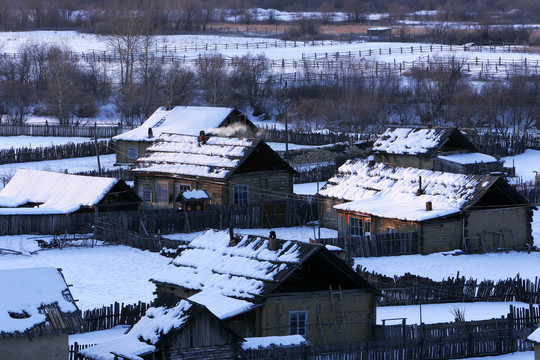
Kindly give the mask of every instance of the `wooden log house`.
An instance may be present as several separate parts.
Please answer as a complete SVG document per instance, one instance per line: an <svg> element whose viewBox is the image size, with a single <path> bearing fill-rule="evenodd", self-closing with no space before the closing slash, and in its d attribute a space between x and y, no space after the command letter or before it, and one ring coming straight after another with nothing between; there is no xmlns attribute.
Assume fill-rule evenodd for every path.
<svg viewBox="0 0 540 360"><path fill-rule="evenodd" d="M147 148L163 133L177 133L197 136L201 130L209 134L222 134L229 136L254 137L257 133L257 127L239 110L234 108L214 107L178 106L174 107L159 107L141 126L112 138L116 141L116 164L130 164L134 162L145 153Z"/></svg>
<svg viewBox="0 0 540 360"><path fill-rule="evenodd" d="M207 136L203 131L199 136L194 136L166 133L160 135L155 144L148 148L147 153L137 161L131 171L135 179L135 189L142 198L146 206L179 208L180 195L188 191L203 190L209 197L208 202L215 205L234 204L238 205L263 202L285 202L287 196L293 193L293 176L297 172L262 140Z"/></svg>
<svg viewBox="0 0 540 360"><path fill-rule="evenodd" d="M339 168L337 175L329 180L319 193L323 198L323 225L336 224L340 237L353 240L365 248L372 248L378 234L417 233L417 251L423 254L460 249L469 252L479 252L505 250L523 250L532 245L531 224L533 207L500 176L454 174L358 160L350 160Z"/></svg>
<svg viewBox="0 0 540 360"><path fill-rule="evenodd" d="M225 231L208 230L190 243L175 259L171 264L151 278L157 288L157 298L175 297L194 301L204 305L242 337L280 336L300 334L312 344L329 345L369 341L373 337L375 322L375 297L381 294L365 280L357 274L342 260L333 255L322 245L280 240L247 235L237 236Z"/></svg>

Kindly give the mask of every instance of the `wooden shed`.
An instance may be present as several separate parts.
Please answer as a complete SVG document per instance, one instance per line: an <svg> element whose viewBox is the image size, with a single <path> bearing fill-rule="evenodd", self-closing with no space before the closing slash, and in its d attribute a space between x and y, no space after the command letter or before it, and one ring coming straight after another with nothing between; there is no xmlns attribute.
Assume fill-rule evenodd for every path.
<svg viewBox="0 0 540 360"><path fill-rule="evenodd" d="M130 360L135 359L153 360L160 359L178 360L183 359L207 359L211 360L236 359L236 348L243 339L237 335L218 318L202 305L186 300L175 301L171 304L161 304L148 309L145 316L140 319L125 335L115 339L80 351L83 359L109 360L124 359Z"/></svg>
<svg viewBox="0 0 540 360"><path fill-rule="evenodd" d="M68 352L69 348L68 335L83 331L83 320L60 270L55 268L47 267L35 268L0 270L0 292L2 296L0 303L0 350L2 359L40 359L63 360L69 357Z"/></svg>
<svg viewBox="0 0 540 360"><path fill-rule="evenodd" d="M135 189L144 201L145 205L160 207L178 207L178 196L188 190L204 190L209 196L209 202L214 205L255 203L265 201L285 201L288 194L292 194L294 169L262 140L208 136L203 133L198 136L165 133L160 135L155 144L148 148L147 153L137 161L131 171L135 179Z"/></svg>
<svg viewBox="0 0 540 360"><path fill-rule="evenodd" d="M533 206L514 190L502 177L496 176L447 173L358 160L351 160L342 166L336 176L328 181L320 192L328 203L336 203L333 207L337 214L338 235L359 245L354 256L397 255L404 247L396 246L395 253L376 254L374 249L384 248L379 242L396 240L393 234L415 233L417 244L407 253L429 253L461 249L468 252L479 252L505 250L522 250L532 243L531 226ZM326 214L324 219L328 220L334 214Z"/></svg>
<svg viewBox="0 0 540 360"><path fill-rule="evenodd" d="M380 293L343 261L332 254L322 245L280 240L247 235L231 236L229 232L208 230L190 243L171 264L152 277L151 281L156 283L158 298L172 296L184 298L203 304L243 337L302 335L312 344L329 345L368 341L372 339L375 322L375 299Z"/></svg>
<svg viewBox="0 0 540 360"><path fill-rule="evenodd" d="M367 29L367 34L370 38L373 37L377 37L381 38L382 37L391 37L391 33L392 29L391 27L374 27L376 28L371 28Z"/></svg>
<svg viewBox="0 0 540 360"><path fill-rule="evenodd" d="M197 135L202 131L211 134L229 136L254 137L257 133L257 127L239 110L234 108L214 107L178 106L172 108L162 107L158 108L141 126L112 138L116 141L116 164L130 164L143 155L161 133L175 133L191 135Z"/></svg>
<svg viewBox="0 0 540 360"><path fill-rule="evenodd" d="M443 155L451 155L477 152L476 147L456 128L403 128L397 127L387 129L374 143L372 149L375 161L424 169L434 170L437 157Z"/></svg>

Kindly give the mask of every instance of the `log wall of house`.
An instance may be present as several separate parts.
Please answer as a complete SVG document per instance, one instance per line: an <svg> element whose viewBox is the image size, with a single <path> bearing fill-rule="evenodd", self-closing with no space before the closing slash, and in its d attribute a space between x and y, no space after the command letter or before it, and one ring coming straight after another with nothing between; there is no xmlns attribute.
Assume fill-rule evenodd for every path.
<svg viewBox="0 0 540 360"><path fill-rule="evenodd" d="M486 251L495 250L500 247L505 247L509 249L514 249L517 244L518 249L523 250L527 248L527 244L532 244L531 224L532 216L532 211L530 207L521 206L501 209L471 210L466 213L468 217L465 226L466 236L471 237L483 237Z"/></svg>
<svg viewBox="0 0 540 360"><path fill-rule="evenodd" d="M44 335L30 339L28 336L9 338L0 339L0 358L5 359L69 359L69 343L67 334L44 334Z"/></svg>
<svg viewBox="0 0 540 360"><path fill-rule="evenodd" d="M255 172L234 174L229 180L229 190L227 196L227 203L233 204L233 185L248 185L248 198L250 203L254 202L269 201L284 201L288 195L293 194L293 182L292 175L283 169L282 171L273 171Z"/></svg>
<svg viewBox="0 0 540 360"><path fill-rule="evenodd" d="M375 161L378 162L388 163L402 166L406 167L410 167L422 169L426 169L433 170L434 166L434 159L430 157L425 156L394 154L379 153L374 155Z"/></svg>
<svg viewBox="0 0 540 360"><path fill-rule="evenodd" d="M371 340L376 313L375 306L375 296L370 292L359 290L344 290L341 294L341 302L339 295L334 292L333 302L329 291L291 294L277 294L269 296L260 311L260 332L256 336L278 336L289 335L289 311L307 311L307 339L313 344L321 345L342 344L346 342L362 342ZM345 333L343 331L345 321Z"/></svg>
<svg viewBox="0 0 540 360"><path fill-rule="evenodd" d="M191 178L172 178L161 176L141 176L135 174L135 181L134 188L138 195L144 200L144 189L148 188L152 190L152 202L143 202L144 205L148 205L160 207L173 207L179 205L175 201L180 193L180 185L190 185L192 190L196 189L206 191L211 198L211 203L218 205L223 204L228 194L225 183L218 180L213 181L211 180L200 179L196 180ZM160 182L166 184L169 190L168 201L166 202L158 202L157 197L158 183Z"/></svg>
<svg viewBox="0 0 540 360"><path fill-rule="evenodd" d="M177 350L182 351L188 349L220 345L227 345L232 344L235 340L231 332L227 331L219 320L208 313L200 311L191 316L189 322L182 327L179 331L174 332L173 338L167 339L167 347L173 351Z"/></svg>
<svg viewBox="0 0 540 360"><path fill-rule="evenodd" d="M128 147L136 147L138 150L138 158L145 154L147 148L153 144L153 142L147 141L136 141L116 140L116 164L127 164L132 163L137 159L128 158Z"/></svg>
<svg viewBox="0 0 540 360"><path fill-rule="evenodd" d="M321 198L320 205L320 217L319 221L321 222L321 226L324 227L336 230L338 229L338 215L337 210L333 207L346 202L347 201L325 198Z"/></svg>
<svg viewBox="0 0 540 360"><path fill-rule="evenodd" d="M462 248L462 227L463 223L461 218L456 218L445 221L430 221L421 223L419 231L419 252L422 254L427 254L445 251L449 251Z"/></svg>

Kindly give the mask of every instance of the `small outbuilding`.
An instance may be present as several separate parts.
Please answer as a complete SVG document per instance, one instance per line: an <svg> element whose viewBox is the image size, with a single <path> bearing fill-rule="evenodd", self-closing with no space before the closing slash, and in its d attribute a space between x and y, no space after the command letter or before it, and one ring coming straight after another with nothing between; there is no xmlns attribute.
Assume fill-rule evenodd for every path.
<svg viewBox="0 0 540 360"><path fill-rule="evenodd" d="M48 267L40 268L28 268L5 270L0 270L0 326L0 350L2 359L37 359L64 360L69 358L68 352L69 348L68 335L83 331L83 320L62 274L60 269Z"/></svg>
<svg viewBox="0 0 540 360"><path fill-rule="evenodd" d="M367 34L370 38L372 37L376 37L380 38L385 37L391 37L391 33L392 29L391 27L376 27L374 28L370 28L367 30Z"/></svg>
<svg viewBox="0 0 540 360"><path fill-rule="evenodd" d="M138 210L141 200L137 195L124 181L119 179L66 174L48 171L25 169L19 169L0 193L0 235L24 234L29 233L54 234L74 230L78 227L85 226L94 221L94 212L121 211Z"/></svg>
<svg viewBox="0 0 540 360"><path fill-rule="evenodd" d="M467 137L456 128L403 128L398 127L387 129L374 143L372 149L375 161L403 166L432 170L436 169L436 164L438 156L445 156L468 153L473 153L477 152L476 147L469 141Z"/></svg>
<svg viewBox="0 0 540 360"><path fill-rule="evenodd" d="M322 245L245 235L236 236L224 231L208 230L195 239L165 268L150 279L157 286L157 299L172 297L190 300L204 305L242 337L257 337L299 335L306 337L312 344L327 345L370 341L374 335L376 309L375 300L380 293L343 261L332 254Z"/></svg>
<svg viewBox="0 0 540 360"><path fill-rule="evenodd" d="M127 360L140 359L144 360L165 359L175 360L186 359L207 359L211 360L236 359L236 349L243 339L230 330L224 323L202 305L186 300L181 300L172 304L153 307L148 309L145 316L140 319L127 333L113 340L81 350L80 354L86 359L103 360Z"/></svg>
<svg viewBox="0 0 540 360"><path fill-rule="evenodd" d="M202 130L206 133L224 136L254 137L257 133L257 127L239 110L234 108L214 107L178 106L172 108L164 107L158 108L141 126L112 138L116 141L116 164L131 164L146 152L147 148L163 133L174 133L190 135L198 135Z"/></svg>

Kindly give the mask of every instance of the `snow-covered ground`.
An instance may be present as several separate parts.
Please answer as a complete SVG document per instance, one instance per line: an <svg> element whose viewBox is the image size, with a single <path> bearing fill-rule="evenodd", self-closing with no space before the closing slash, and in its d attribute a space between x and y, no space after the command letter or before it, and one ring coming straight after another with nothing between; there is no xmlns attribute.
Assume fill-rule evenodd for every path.
<svg viewBox="0 0 540 360"><path fill-rule="evenodd" d="M295 194L304 195L315 195L317 192L317 182L313 182L311 183L294 184L293 187L293 191ZM319 189L323 187L326 183L326 181L320 181L318 187Z"/></svg>
<svg viewBox="0 0 540 360"><path fill-rule="evenodd" d="M0 149L20 148L25 147L30 148L45 147L49 147L59 145L64 145L68 143L76 143L92 142L95 140L92 138L80 137L50 137L28 136L4 136L0 137Z"/></svg>
<svg viewBox="0 0 540 360"><path fill-rule="evenodd" d="M503 157L502 159L505 163L504 167L516 166L516 176L520 176L524 182L533 181L535 177L535 170L540 170L540 150L526 149L524 153L513 156Z"/></svg>
<svg viewBox="0 0 540 360"><path fill-rule="evenodd" d="M525 252L511 252L507 253L493 253L474 255L463 255L455 256L439 253L427 255L409 255L390 257L364 258L355 258L355 265L360 265L367 268L367 270L390 276L410 273L430 278L434 280L440 280L450 277L455 277L458 272L460 276L482 280L487 279L495 280L513 278L518 274L523 278L534 280L539 274L540 252L533 252L529 255Z"/></svg>
<svg viewBox="0 0 540 360"><path fill-rule="evenodd" d="M402 318L406 318L406 324L420 324L420 316L423 323L429 324L451 322L455 321L454 309L458 309L464 313L465 321L473 321L497 318L508 315L511 304L515 307L529 308L528 304L521 302L476 302L472 303L451 303L439 304L396 306L377 306L377 324L382 324L383 319L387 325L401 324Z"/></svg>
<svg viewBox="0 0 540 360"><path fill-rule="evenodd" d="M73 173L97 170L97 158L93 156L91 157L85 157L55 160L38 161L21 163L7 164L0 165L0 177L13 175L18 169L27 169L46 170L51 171ZM100 163L102 169L111 169L115 168L114 164L116 160L116 154L100 155Z"/></svg>
<svg viewBox="0 0 540 360"><path fill-rule="evenodd" d="M0 255L0 269L6 269L49 266L61 268L67 283L74 286L70 288L75 299L78 299L77 305L83 310L99 307L117 302L122 302L130 304L139 301L149 302L154 299L155 286L147 280L171 260L158 254L125 246L98 246L93 248L71 248L44 250L32 255ZM35 244L19 245L19 248L31 249ZM36 242L24 237L21 241ZM10 237L10 241L15 242L14 237ZM0 241L3 247L6 242Z"/></svg>

